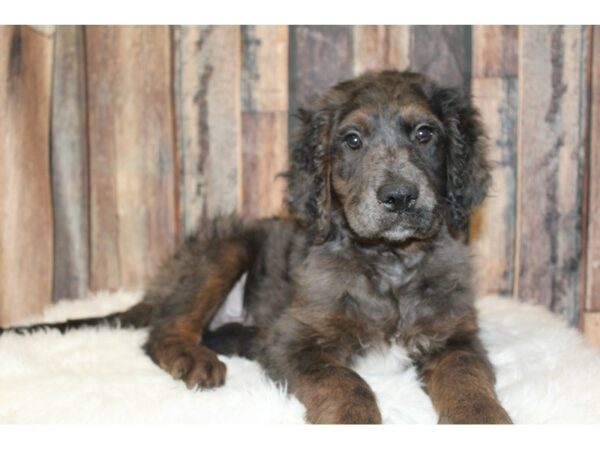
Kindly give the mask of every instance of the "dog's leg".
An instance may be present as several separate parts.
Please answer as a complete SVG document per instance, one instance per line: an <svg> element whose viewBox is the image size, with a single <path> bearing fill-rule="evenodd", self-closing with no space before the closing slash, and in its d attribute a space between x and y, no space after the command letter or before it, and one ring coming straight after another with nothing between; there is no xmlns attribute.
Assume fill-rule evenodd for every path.
<svg viewBox="0 0 600 450"><path fill-rule="evenodd" d="M228 293L251 263L255 243L247 230L227 235L221 230L202 238L190 240L163 268L148 293L149 302L156 303L151 331L145 349L154 362L177 379L182 379L189 388L221 386L224 382L227 367L218 360L216 353L201 343L203 331Z"/></svg>
<svg viewBox="0 0 600 450"><path fill-rule="evenodd" d="M340 355L344 352L337 346L341 342L329 343L327 339L314 330L285 319L279 322L265 342L265 347L258 358L272 378L287 383L288 391L296 396L305 407L307 421L318 424L374 424L381 423L382 419L375 396L369 385L354 371L345 365L344 358Z"/></svg>
<svg viewBox="0 0 600 450"><path fill-rule="evenodd" d="M294 356L304 365L289 388L306 407L306 418L310 423L327 424L381 424L382 418L374 394L369 385L353 370L342 365L329 355L320 351L308 351Z"/></svg>
<svg viewBox="0 0 600 450"><path fill-rule="evenodd" d="M500 404L494 391L495 376L482 346L477 337L471 339L449 344L445 349L427 357L421 368L422 377L425 383L424 389L428 393L439 416L439 423L470 424L512 424L510 417Z"/></svg>

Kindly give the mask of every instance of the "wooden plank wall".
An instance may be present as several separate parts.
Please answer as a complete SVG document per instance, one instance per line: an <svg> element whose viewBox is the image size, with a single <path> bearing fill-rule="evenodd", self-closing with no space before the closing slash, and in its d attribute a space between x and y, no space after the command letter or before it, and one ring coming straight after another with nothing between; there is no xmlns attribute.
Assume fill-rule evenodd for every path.
<svg viewBox="0 0 600 450"><path fill-rule="evenodd" d="M587 198L590 185L590 167L587 162L590 154L589 130L590 110L591 26L523 26L519 27L473 27L473 92L488 127L493 156L496 161L493 192L472 224L472 238L477 257L481 293L496 292L514 295L527 301L543 304L556 313L564 315L571 324L582 326L584 299L593 292L586 283L592 276L586 272L587 222L595 216L593 207L589 208Z"/></svg>
<svg viewBox="0 0 600 450"><path fill-rule="evenodd" d="M586 77L588 27L568 26L540 27L521 28L520 45L519 83L521 95L519 105L519 148L517 153L518 177L516 265L515 293L525 299L547 304L554 311L564 313L572 324L578 323L579 303L572 300L579 295L579 279L582 269L582 244L583 182L585 147L587 90Z"/></svg>
<svg viewBox="0 0 600 450"><path fill-rule="evenodd" d="M241 75L242 123L242 169L240 203L239 212L248 217L258 217L266 215L275 215L282 212L286 184L283 177L278 175L286 171L287 163L287 153L280 150L286 148L288 136L288 73L289 47L288 26L242 26L242 71Z"/></svg>
<svg viewBox="0 0 600 450"><path fill-rule="evenodd" d="M53 35L40 32L28 27L4 26L0 28L0 54L2 58L0 69L0 283L0 321L7 323L37 311L51 300L53 268L53 231L50 172L49 125L53 50L54 40Z"/></svg>
<svg viewBox="0 0 600 450"><path fill-rule="evenodd" d="M75 26L66 26L56 28L53 64L50 125L51 129L50 151L52 172L51 176L53 213L54 219L53 298L78 298L86 295L89 283L89 192L88 147L85 67L83 29Z"/></svg>
<svg viewBox="0 0 600 450"><path fill-rule="evenodd" d="M498 293L512 296L514 280L516 198L516 162L518 127L518 46L519 30L517 26L474 26L473 31L473 39L472 90L475 103L479 107L488 132L490 158L493 162L493 184L490 194L471 222L471 240L477 260L475 265L479 290L483 293Z"/></svg>
<svg viewBox="0 0 600 450"><path fill-rule="evenodd" d="M241 110L240 86L241 80L241 31L239 26L200 26L196 27L174 27L175 67L175 89L176 127L178 134L179 164L179 204L182 221L180 229L182 233L191 232L200 218L217 214L236 212L240 206L240 191L239 180L241 176Z"/></svg>
<svg viewBox="0 0 600 450"><path fill-rule="evenodd" d="M512 295L547 306L593 336L600 336L600 199L598 146L600 142L600 59L592 56L600 46L598 26L304 26L290 26L58 27L54 28L0 27L0 47L2 51L0 105L3 120L0 124L0 204L2 208L0 267L0 323L12 322L56 299L77 297L98 289L141 288L159 264L203 216L234 212L253 218L282 212L285 183L278 175L286 169L287 144L298 122L291 113L334 83L369 69L393 68L421 70L442 84L462 86L472 93L488 128L491 158L495 161L493 192L471 222L470 239L476 258L479 292Z"/></svg>
<svg viewBox="0 0 600 450"><path fill-rule="evenodd" d="M583 302L585 311L583 318L583 328L587 339L595 345L600 348L600 175L600 125L600 26L594 26L592 32L589 71L589 76L591 87L590 103L589 107L590 113L590 143L588 156L589 168L586 173L589 184L589 196L587 200L587 213L589 225L585 248L587 252L586 256L587 270L585 282L586 294Z"/></svg>
<svg viewBox="0 0 600 450"><path fill-rule="evenodd" d="M171 88L171 58L170 31L168 27L104 27L92 26L85 29L89 147L90 227L90 286L91 290L116 289L122 286L138 286L148 279L165 256L174 250L177 237L176 192L176 176L177 170Z"/></svg>

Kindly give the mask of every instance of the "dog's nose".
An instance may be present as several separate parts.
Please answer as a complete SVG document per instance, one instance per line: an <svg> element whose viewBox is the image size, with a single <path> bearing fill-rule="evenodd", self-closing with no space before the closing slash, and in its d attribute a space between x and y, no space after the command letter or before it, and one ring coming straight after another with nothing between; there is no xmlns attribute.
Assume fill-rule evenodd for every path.
<svg viewBox="0 0 600 450"><path fill-rule="evenodd" d="M402 184L387 184L380 187L377 192L378 199L388 211L395 212L405 211L414 207L418 196L418 191L415 185L406 183Z"/></svg>

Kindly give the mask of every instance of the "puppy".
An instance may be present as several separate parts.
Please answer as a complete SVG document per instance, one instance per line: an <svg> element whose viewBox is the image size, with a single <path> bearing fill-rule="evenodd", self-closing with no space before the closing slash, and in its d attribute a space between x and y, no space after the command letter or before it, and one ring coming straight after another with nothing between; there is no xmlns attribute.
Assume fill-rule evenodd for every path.
<svg viewBox="0 0 600 450"><path fill-rule="evenodd" d="M162 267L139 304L124 312L100 318L22 328L30 330L51 325L62 330L101 323L151 328L145 350L155 363L191 388L213 388L225 383L226 368L215 353L240 355L257 360L273 380L281 381L306 407L306 420L315 423L381 423L376 397L367 383L349 367L355 357L374 347L396 342L407 347L442 423L511 423L494 392L494 373L479 339L469 252L461 237L471 211L484 199L490 180L482 124L467 95L457 88L441 88L421 74L383 70L334 85L308 109L300 110L301 130L289 154L288 201L291 217L249 221L227 216L204 222ZM206 328L233 286L245 272L247 276L244 294L245 322L227 324L210 333Z"/></svg>

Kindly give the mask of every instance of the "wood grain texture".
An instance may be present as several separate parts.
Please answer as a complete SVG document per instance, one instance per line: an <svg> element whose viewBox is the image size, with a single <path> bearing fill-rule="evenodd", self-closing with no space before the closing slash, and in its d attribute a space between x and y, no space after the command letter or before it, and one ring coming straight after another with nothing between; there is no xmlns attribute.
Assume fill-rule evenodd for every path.
<svg viewBox="0 0 600 450"><path fill-rule="evenodd" d="M290 31L290 53L289 96L290 110L293 114L298 107L307 105L327 89L339 82L352 77L354 69L353 46L353 26L291 26Z"/></svg>
<svg viewBox="0 0 600 450"><path fill-rule="evenodd" d="M375 70L388 69L405 70L409 68L410 62L410 26L368 25L356 25L354 29L354 70L357 75L367 70Z"/></svg>
<svg viewBox="0 0 600 450"><path fill-rule="evenodd" d="M285 188L285 177L278 176L285 171L287 166L287 122L288 100L288 26L243 26L242 31L242 146L242 188L240 202L240 212L246 217L264 217L282 213Z"/></svg>
<svg viewBox="0 0 600 450"><path fill-rule="evenodd" d="M86 26L87 84L90 160L90 204L91 290L142 287L165 257L173 251L177 236L176 186L177 166L173 125L171 70L171 41L168 27L116 27Z"/></svg>
<svg viewBox="0 0 600 450"><path fill-rule="evenodd" d="M243 171L243 202L241 211L245 217L265 217L282 214L284 207L283 201L286 187L285 178L279 175L286 171L287 163L287 125L288 117L286 112L264 112L257 114L243 113L243 146L244 150Z"/></svg>
<svg viewBox="0 0 600 450"><path fill-rule="evenodd" d="M241 32L239 26L184 26L175 28L175 86L179 156L180 162L180 193L181 229L183 233L190 233L195 229L199 219L239 211L241 191L241 96L240 92L241 54Z"/></svg>
<svg viewBox="0 0 600 450"><path fill-rule="evenodd" d="M584 335L586 342L595 347L600 349L600 312L585 312L583 316L584 328Z"/></svg>
<svg viewBox="0 0 600 450"><path fill-rule="evenodd" d="M488 197L471 219L470 228L470 244L474 251L477 286L480 295L493 294L513 295L514 265L516 190L516 162L518 123L518 106L519 94L516 68L518 64L518 33L515 27L496 27L474 26L472 30L473 36L473 69L472 92L475 105L480 109L489 140L489 158L493 165L493 183Z"/></svg>
<svg viewBox="0 0 600 450"><path fill-rule="evenodd" d="M513 295L514 263L516 190L516 155L517 135L518 83L515 77L509 78L473 78L472 89L475 104L479 107L489 138L489 158L493 165L492 175L493 183L487 198L471 219L469 240L475 257L475 266L478 293L482 295L492 294Z"/></svg>
<svg viewBox="0 0 600 450"><path fill-rule="evenodd" d="M471 89L489 132L494 183L490 196L471 222L471 242L475 251L480 293L506 293L543 304L576 324L578 315L588 334L597 335L597 316L582 313L600 311L600 105L600 27L569 26L358 26L83 27L53 27L0 27L0 53L6 56L0 66L0 279L0 322L12 321L39 309L53 298L80 296L91 290L141 286L184 233L192 232L200 217L233 212L256 218L280 212L285 181L274 177L286 167L286 143L298 123L288 115L337 82L371 69L393 68L423 71L443 85L461 85Z"/></svg>
<svg viewBox="0 0 600 450"><path fill-rule="evenodd" d="M600 311L600 26L596 25L593 29L593 43L591 75L592 84L590 133L589 172L588 235L587 244L587 297L585 303L586 311Z"/></svg>
<svg viewBox="0 0 600 450"><path fill-rule="evenodd" d="M413 70L425 73L432 79L444 86L463 86L470 90L471 70L471 26L443 26L412 26L410 42L410 65Z"/></svg>
<svg viewBox="0 0 600 450"><path fill-rule="evenodd" d="M83 35L83 26L60 26L56 28L53 64L53 75L51 121L51 169L54 230L54 253L53 300L84 297L88 291L89 261L89 237L88 168L85 78L85 57Z"/></svg>
<svg viewBox="0 0 600 450"><path fill-rule="evenodd" d="M0 31L0 54L5 55L0 64L0 324L6 325L39 311L51 301L52 276L52 217L50 188L49 125L53 36L40 33L24 26L1 26Z"/></svg>
<svg viewBox="0 0 600 450"><path fill-rule="evenodd" d="M288 26L242 26L242 70L241 74L242 90L242 111L247 112L284 112L288 110Z"/></svg>
<svg viewBox="0 0 600 450"><path fill-rule="evenodd" d="M553 311L565 314L571 324L577 324L579 311L578 284L581 266L582 251L581 247L583 176L587 92L585 78L587 47L587 28L582 26L527 26L520 29L520 68L519 73L521 98L519 115L520 127L518 165L519 174L517 252L517 277L515 281L515 292L520 298L547 305Z"/></svg>
<svg viewBox="0 0 600 450"><path fill-rule="evenodd" d="M519 27L515 26L499 25L487 26L476 25L472 27L472 40L473 78L510 77L516 77L518 74L518 43Z"/></svg>

